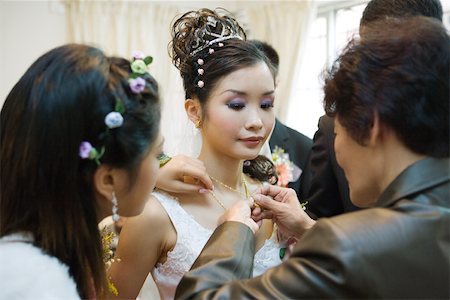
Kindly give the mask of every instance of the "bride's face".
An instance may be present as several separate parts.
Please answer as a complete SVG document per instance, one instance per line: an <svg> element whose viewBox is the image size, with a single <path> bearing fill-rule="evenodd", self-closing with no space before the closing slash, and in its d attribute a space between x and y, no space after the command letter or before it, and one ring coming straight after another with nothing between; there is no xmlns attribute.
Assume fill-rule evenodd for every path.
<svg viewBox="0 0 450 300"><path fill-rule="evenodd" d="M205 117L202 124L203 145L230 157L241 159L253 159L258 155L263 144L269 135L274 123L274 114L273 110L274 100L274 81L271 73L267 65L262 62L253 66L243 68L231 73L220 80L212 91L207 101Z"/></svg>

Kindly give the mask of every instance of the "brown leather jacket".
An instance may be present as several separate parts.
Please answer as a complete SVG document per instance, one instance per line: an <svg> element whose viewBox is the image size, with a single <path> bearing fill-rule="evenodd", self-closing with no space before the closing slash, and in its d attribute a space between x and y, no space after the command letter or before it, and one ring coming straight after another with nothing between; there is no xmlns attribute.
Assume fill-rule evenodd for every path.
<svg viewBox="0 0 450 300"><path fill-rule="evenodd" d="M450 250L449 159L426 158L412 165L399 175L382 194L376 207L331 218L320 219L316 224L298 243L291 257L281 265L256 278L251 278L254 250L254 237L250 229L241 223L228 222L218 227L190 271L183 278L178 287L176 299L299 299L322 298L425 298L429 299L450 298L449 262Z"/></svg>

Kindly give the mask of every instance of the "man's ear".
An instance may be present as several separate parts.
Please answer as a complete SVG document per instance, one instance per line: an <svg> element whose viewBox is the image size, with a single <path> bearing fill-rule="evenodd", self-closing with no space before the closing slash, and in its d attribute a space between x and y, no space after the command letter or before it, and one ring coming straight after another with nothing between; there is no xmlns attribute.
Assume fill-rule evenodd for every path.
<svg viewBox="0 0 450 300"><path fill-rule="evenodd" d="M200 103L198 99L186 99L185 102L185 109L189 119L195 124L196 124L196 127L199 127L202 121L202 109Z"/></svg>
<svg viewBox="0 0 450 300"><path fill-rule="evenodd" d="M370 132L367 143L368 146L375 146L382 140L383 136L383 127L381 123L380 122L378 113L374 113L373 123Z"/></svg>

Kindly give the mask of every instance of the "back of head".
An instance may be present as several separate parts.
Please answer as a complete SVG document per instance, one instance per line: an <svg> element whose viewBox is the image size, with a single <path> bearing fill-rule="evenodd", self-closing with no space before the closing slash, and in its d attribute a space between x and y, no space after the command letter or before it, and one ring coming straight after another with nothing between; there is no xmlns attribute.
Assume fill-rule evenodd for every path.
<svg viewBox="0 0 450 300"><path fill-rule="evenodd" d="M1 112L1 207L0 232L1 236L20 231L33 233L34 244L68 265L71 274L75 280L82 298L87 298L93 283L98 293L104 286L104 270L99 233L97 229L97 204L93 181L93 175L98 166L95 161L80 158L80 144L87 140L97 149L105 149L100 163L127 170L132 179L141 160L158 134L159 128L159 101L156 81L148 74L144 75L145 87L142 93L136 94L130 90L128 80L131 73L130 62L124 59L107 57L97 48L73 44L56 48L43 55L30 67L8 95ZM105 116L114 110L119 98L124 107L123 124L120 128L108 129L105 125Z"/></svg>
<svg viewBox="0 0 450 300"><path fill-rule="evenodd" d="M449 157L449 50L450 40L443 24L434 19L425 17L412 17L400 19L388 19L372 23L367 28L364 39L352 41L333 67L325 82L325 98L324 103L327 114L336 114L340 122L358 143L364 144L374 120L374 116L378 115L380 122L394 131L399 140L408 148L416 153L434 157Z"/></svg>
<svg viewBox="0 0 450 300"><path fill-rule="evenodd" d="M371 0L367 5L363 13L360 23L361 26L366 25L371 22L384 19L390 17L397 18L395 17L418 16L424 16L434 18L440 20L442 23L443 13L442 5L439 0Z"/></svg>
<svg viewBox="0 0 450 300"><path fill-rule="evenodd" d="M249 42L253 44L266 55L269 60L271 64L271 67L274 68L275 76L279 75L278 74L279 66L279 56L276 50L269 44L263 41L257 40L249 40Z"/></svg>

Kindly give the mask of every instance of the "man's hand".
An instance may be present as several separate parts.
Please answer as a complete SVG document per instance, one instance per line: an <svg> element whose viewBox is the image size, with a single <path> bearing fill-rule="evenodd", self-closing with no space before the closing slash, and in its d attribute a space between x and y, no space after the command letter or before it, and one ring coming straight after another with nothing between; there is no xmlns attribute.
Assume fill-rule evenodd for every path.
<svg viewBox="0 0 450 300"><path fill-rule="evenodd" d="M259 225L252 219L250 206L254 204L246 201L238 201L225 212L218 220L217 226L227 221L234 221L242 223L246 225L255 233L259 229Z"/></svg>
<svg viewBox="0 0 450 300"><path fill-rule="evenodd" d="M260 206L255 208L252 213L252 217L255 221L259 221L262 219L272 219L277 224L282 235L288 237L294 237L298 239L309 229L315 224L315 221L306 214L301 206L294 190L270 185L266 185L255 191L252 197L254 198L256 204Z"/></svg>

